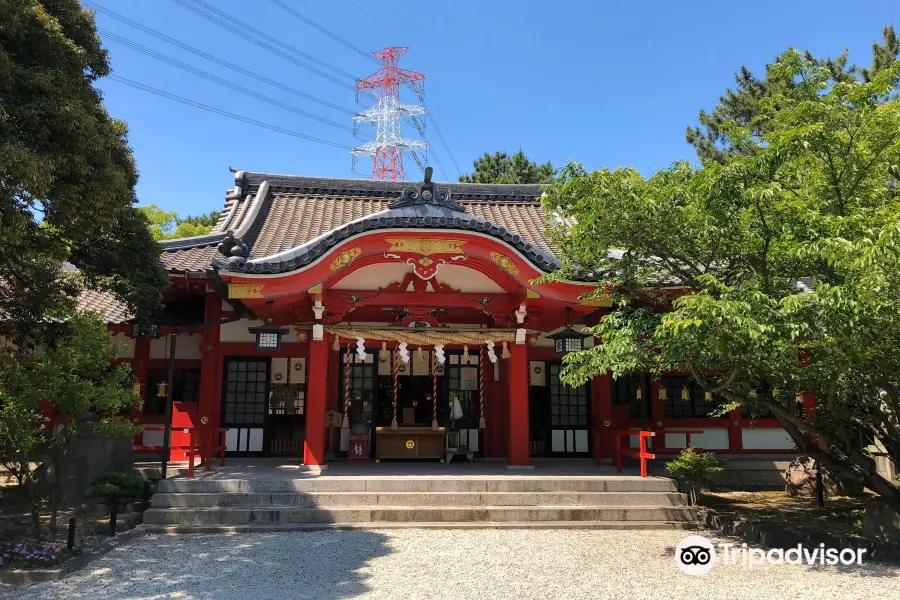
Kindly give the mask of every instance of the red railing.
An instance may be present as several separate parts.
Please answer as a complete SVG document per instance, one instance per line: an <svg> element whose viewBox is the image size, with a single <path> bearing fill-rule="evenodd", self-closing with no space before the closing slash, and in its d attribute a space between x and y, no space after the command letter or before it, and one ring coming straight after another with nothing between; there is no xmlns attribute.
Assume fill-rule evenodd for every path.
<svg viewBox="0 0 900 600"><path fill-rule="evenodd" d="M640 465L641 477L648 477L647 460L656 458L655 454L647 453L647 438L655 436L655 432L651 431L623 430L617 430L612 432L615 437L615 447L613 459L615 468L618 472L622 472L622 456L635 457L640 458ZM631 436L639 436L639 449L636 451L629 446L625 448L622 447L622 440L626 437L626 443L629 441Z"/></svg>
<svg viewBox="0 0 900 600"><path fill-rule="evenodd" d="M692 448L691 439L691 434L700 435L705 432L702 430L692 430L670 429L666 429L665 432L667 434L684 434L686 438L685 448Z"/></svg>
<svg viewBox="0 0 900 600"><path fill-rule="evenodd" d="M194 456L200 456L205 471L210 472L213 455L218 454L220 466L225 466L226 460L225 454L226 448L225 436L228 430L227 428L219 428L216 433L217 441L215 447L205 448L197 444L195 430L194 428L188 428L189 444L185 445L170 444L168 451L175 450L181 450L186 451L188 462L188 477L194 477ZM134 453L149 453L160 454L167 451L163 445L142 445L134 444ZM142 431L164 431L164 426L144 426Z"/></svg>

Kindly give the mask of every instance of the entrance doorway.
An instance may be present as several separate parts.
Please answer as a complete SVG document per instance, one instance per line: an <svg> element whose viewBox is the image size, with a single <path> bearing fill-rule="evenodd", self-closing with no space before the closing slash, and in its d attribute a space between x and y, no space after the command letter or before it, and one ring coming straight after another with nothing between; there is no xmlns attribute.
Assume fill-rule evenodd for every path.
<svg viewBox="0 0 900 600"><path fill-rule="evenodd" d="M590 393L588 383L574 388L561 383L559 376L563 366L558 362L551 362L546 364L547 372L547 386L530 387L529 402L530 440L533 455L551 457L592 457L592 449L590 429Z"/></svg>
<svg viewBox="0 0 900 600"><path fill-rule="evenodd" d="M226 439L226 451L233 455L265 455L267 446L266 419L268 410L269 382L269 358L229 357L225 358L221 421L221 426L227 428Z"/></svg>
<svg viewBox="0 0 900 600"><path fill-rule="evenodd" d="M479 352L470 352L467 360L463 360L463 352L458 350L445 350L445 364L438 364L437 375L438 381L437 393L438 399L437 418L439 426L444 427L459 445L469 448L476 457L482 455L482 433L479 427ZM379 427L390 427L393 419L394 382L392 372L393 354L385 361L381 361L378 352L370 352L364 360L351 350L350 392L351 396L349 435L369 435L371 456L375 455L376 436L375 429ZM420 360L416 351L411 352L410 363L399 363L398 378L397 418L399 426L431 426L434 408L432 402L434 383L431 371L431 352L424 349ZM340 409L343 410L344 378L345 363L342 352L341 368ZM341 447L344 451L350 446L342 438Z"/></svg>

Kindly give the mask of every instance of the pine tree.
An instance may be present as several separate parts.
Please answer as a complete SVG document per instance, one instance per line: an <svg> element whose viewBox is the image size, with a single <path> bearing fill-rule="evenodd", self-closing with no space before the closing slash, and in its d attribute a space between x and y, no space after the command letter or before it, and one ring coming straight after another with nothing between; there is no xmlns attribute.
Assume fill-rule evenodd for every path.
<svg viewBox="0 0 900 600"><path fill-rule="evenodd" d="M486 153L481 157L473 161L474 173L462 175L459 179L461 182L472 183L531 184L540 183L550 183L553 179L555 170L549 161L541 165L528 159L521 148L517 153L510 156L505 152Z"/></svg>
<svg viewBox="0 0 900 600"><path fill-rule="evenodd" d="M694 147L702 163L713 161L725 163L732 154L748 154L758 147L758 141L770 128L761 114L760 103L763 99L783 95L791 97L796 87L796 82L772 73L771 64L766 66L766 78L759 79L743 65L735 76L736 88L727 90L724 96L720 97L719 104L711 113L701 110L699 114L699 125L686 127L686 141ZM873 56L870 68L862 68L854 64L848 64L848 51L844 50L837 58L818 59L807 51L804 55L804 59L818 66L826 68L830 74L827 85L842 81L868 81L892 64L900 54L900 42L892 25L883 29L883 43L873 43ZM728 134L727 130L735 126L743 128L751 134L752 138L736 139ZM780 62L783 56L777 56L773 64Z"/></svg>

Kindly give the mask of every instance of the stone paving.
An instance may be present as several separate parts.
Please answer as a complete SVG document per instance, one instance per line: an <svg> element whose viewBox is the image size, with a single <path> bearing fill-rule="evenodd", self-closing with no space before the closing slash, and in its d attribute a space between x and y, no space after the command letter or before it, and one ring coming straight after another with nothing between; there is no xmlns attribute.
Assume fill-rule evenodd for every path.
<svg viewBox="0 0 900 600"><path fill-rule="evenodd" d="M693 577L682 574L676 566L672 550L687 532L670 531L496 530L370 530L234 535L147 536L117 549L99 561L61 581L0 590L0 597L21 600L53 599L132 600L180 599L241 600L328 598L492 598L566 598L666 600L749 599L841 599L900 598L900 568L872 565L847 567L765 566L750 570L740 565L717 565L707 576Z"/></svg>

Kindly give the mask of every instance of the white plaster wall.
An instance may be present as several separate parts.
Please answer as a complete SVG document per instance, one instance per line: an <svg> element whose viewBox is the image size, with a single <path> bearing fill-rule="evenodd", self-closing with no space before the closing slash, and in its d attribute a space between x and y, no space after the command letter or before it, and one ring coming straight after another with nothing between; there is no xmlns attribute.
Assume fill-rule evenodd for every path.
<svg viewBox="0 0 900 600"><path fill-rule="evenodd" d="M633 449L639 449L640 445L639 436L635 435L629 437L630 443L630 447ZM647 437L647 449L652 448L653 446L654 437ZM637 431L641 431L641 429L632 427L631 430Z"/></svg>
<svg viewBox="0 0 900 600"><path fill-rule="evenodd" d="M395 282L402 281L406 274L412 271L412 267L404 263L384 263L363 267L351 273L334 285L334 289L359 290L377 290Z"/></svg>
<svg viewBox="0 0 900 600"><path fill-rule="evenodd" d="M760 449L794 449L795 445L793 441L784 429L779 428L746 428L742 429L742 441L743 449L747 450Z"/></svg>
<svg viewBox="0 0 900 600"><path fill-rule="evenodd" d="M164 443L164 431L160 430L152 430L150 431L143 431L142 436L142 445L147 446L162 446ZM156 427L160 427L164 426L163 422L158 424L148 424L148 426Z"/></svg>
<svg viewBox="0 0 900 600"><path fill-rule="evenodd" d="M382 263L361 268L350 274L334 285L334 289L356 290L375 290L385 287L389 284L402 281L407 274L413 271L412 266L402 263ZM445 284L463 292L474 293L493 293L500 294L504 293L503 288L487 276L475 270L459 265L446 264L438 270L433 279L429 281L428 292L434 291L431 282L435 282ZM441 255L434 255L433 260L439 260Z"/></svg>
<svg viewBox="0 0 900 600"><path fill-rule="evenodd" d="M700 428L687 427L674 429L683 429L704 431L702 434L691 434L691 444L693 447L705 450L729 450L729 445L728 432L727 428ZM686 434L673 434L665 433L666 448L682 448L686 447Z"/></svg>
<svg viewBox="0 0 900 600"><path fill-rule="evenodd" d="M115 333L114 339L125 348L121 348L118 357L121 358L134 358L135 350L135 339L130 337L123 333Z"/></svg>
<svg viewBox="0 0 900 600"><path fill-rule="evenodd" d="M440 283L447 284L453 288L463 292L476 293L493 293L500 294L504 293L504 289L491 279L482 273L466 267L448 264L439 269L434 279Z"/></svg>
<svg viewBox="0 0 900 600"><path fill-rule="evenodd" d="M178 334L176 344L176 359L201 359L200 346L202 339L202 335L198 333L190 334ZM159 338L150 340L150 359L163 359L168 358L170 340L169 335L164 335Z"/></svg>

